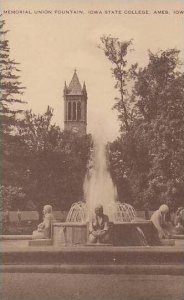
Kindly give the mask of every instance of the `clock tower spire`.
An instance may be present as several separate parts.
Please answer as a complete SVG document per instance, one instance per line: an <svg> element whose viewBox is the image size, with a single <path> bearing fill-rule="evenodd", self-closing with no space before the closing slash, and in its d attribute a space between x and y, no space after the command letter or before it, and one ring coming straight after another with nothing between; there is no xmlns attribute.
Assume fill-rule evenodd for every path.
<svg viewBox="0 0 184 300"><path fill-rule="evenodd" d="M78 132L80 136L81 135L85 135L86 133L87 121L87 92L85 82L82 87L78 78L77 71L75 70L71 81L68 87L65 81L64 90L64 129L69 131Z"/></svg>

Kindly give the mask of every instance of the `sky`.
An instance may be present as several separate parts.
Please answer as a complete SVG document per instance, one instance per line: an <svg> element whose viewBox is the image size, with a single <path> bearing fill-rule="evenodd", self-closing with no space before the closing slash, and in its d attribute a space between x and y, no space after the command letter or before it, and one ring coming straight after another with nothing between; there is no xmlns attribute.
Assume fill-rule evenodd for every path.
<svg viewBox="0 0 184 300"><path fill-rule="evenodd" d="M21 79L26 89L23 98L27 102L25 109L31 109L36 113L44 113L48 105L54 108L54 114L53 121L63 129L64 113L63 92L64 82L70 83L75 68L82 85L85 80L88 94L88 133L99 134L106 140L112 140L118 135L119 127L116 111L112 109L117 92L114 88L115 83L110 71L111 65L98 46L102 35L110 35L123 41L133 39L133 46L134 50L128 57L129 63L137 63L142 67L148 63L148 49L155 52L161 49L176 48L182 50L181 59L184 55L184 1L174 0L161 1L154 0L140 1L130 0L96 0L92 1L84 0L28 0L0 0L0 10L6 22L6 28L10 30L7 36L10 43L10 56L20 63ZM162 14L153 13L162 9ZM75 14L74 10L84 12ZM70 13L66 14L67 9ZM149 13L145 14L146 9Z"/></svg>

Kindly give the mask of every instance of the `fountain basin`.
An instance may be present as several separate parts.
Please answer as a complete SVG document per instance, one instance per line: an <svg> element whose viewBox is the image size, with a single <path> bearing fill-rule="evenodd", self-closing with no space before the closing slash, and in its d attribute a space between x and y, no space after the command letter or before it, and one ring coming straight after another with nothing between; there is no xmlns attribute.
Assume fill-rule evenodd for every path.
<svg viewBox="0 0 184 300"><path fill-rule="evenodd" d="M111 243L114 246L143 246L147 245L152 246L157 245L161 245L157 235L157 231L155 230L154 226L151 221L139 221L135 222L118 222L110 223L110 227ZM53 232L52 236L53 240L53 246L76 245L86 245L88 242L89 231L88 228L88 223L72 222L64 222L60 223L53 223ZM144 234L141 236L141 232Z"/></svg>

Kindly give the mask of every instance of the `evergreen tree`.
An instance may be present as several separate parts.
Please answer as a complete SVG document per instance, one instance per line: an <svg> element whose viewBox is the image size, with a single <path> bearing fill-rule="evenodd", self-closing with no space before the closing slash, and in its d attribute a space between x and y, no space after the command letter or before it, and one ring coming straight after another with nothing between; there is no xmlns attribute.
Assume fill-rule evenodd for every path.
<svg viewBox="0 0 184 300"><path fill-rule="evenodd" d="M14 159L13 153L15 154L20 147L18 138L15 134L15 127L17 123L16 118L17 115L21 110L17 108L17 104L21 104L24 102L20 99L24 89L21 84L18 73L19 73L18 64L14 60L10 58L10 53L9 42L6 36L8 31L4 29L5 22L0 15L0 149L1 157L0 155L1 169L1 182L2 186L0 187L3 197L3 205L0 206L5 208L8 200L13 197L9 196L13 191L15 198L19 198L19 187L15 182L15 178L17 174L17 167L15 167L16 162ZM2 196L0 200L2 202ZM19 175L16 177L19 178Z"/></svg>
<svg viewBox="0 0 184 300"><path fill-rule="evenodd" d="M10 53L9 42L6 37L8 31L4 29L5 21L0 18L0 109L1 129L1 133L5 134L8 130L8 133L11 125L14 125L15 121L15 116L20 110L15 107L14 103L23 103L20 97L23 92L23 88L20 81L20 77L18 74L20 70L17 68L18 64L15 60L10 58Z"/></svg>

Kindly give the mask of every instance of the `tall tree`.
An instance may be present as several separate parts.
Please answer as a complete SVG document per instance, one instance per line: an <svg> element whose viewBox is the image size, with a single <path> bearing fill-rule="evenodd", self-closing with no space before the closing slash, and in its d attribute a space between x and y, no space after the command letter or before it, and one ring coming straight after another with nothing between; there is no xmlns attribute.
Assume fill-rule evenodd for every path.
<svg viewBox="0 0 184 300"><path fill-rule="evenodd" d="M110 61L113 67L111 68L112 74L115 80L115 87L119 93L119 97L115 98L116 102L114 107L118 112L118 117L121 122L121 130L129 131L130 127L130 123L132 122L133 113L131 103L131 98L128 91L127 84L130 79L134 77L137 66L137 64L132 65L128 67L127 59L127 55L129 51L131 51L130 47L132 44L132 40L126 41L121 41L117 38L109 36L101 36L101 45L99 46L103 51L108 60Z"/></svg>
<svg viewBox="0 0 184 300"><path fill-rule="evenodd" d="M182 204L184 193L184 73L180 70L181 64L179 57L179 51L175 49L169 49L156 53L148 52L149 57L149 61L147 66L138 70L133 91L132 92L135 100L134 107L136 114L129 131L111 145L111 170L113 178L121 190L123 186L122 195L126 197L126 191L130 191L129 196L137 207L142 208L156 209L162 203L167 203L174 208Z"/></svg>
<svg viewBox="0 0 184 300"><path fill-rule="evenodd" d="M17 72L21 71L17 68L18 64L16 61L10 58L10 54L9 41L5 38L8 31L4 29L5 22L1 16L0 23L0 92L1 90L0 97L0 107L1 129L5 133L14 122L16 113L20 112L20 109L15 108L14 103L22 103L20 97L23 93L23 88L20 81L20 77Z"/></svg>
<svg viewBox="0 0 184 300"><path fill-rule="evenodd" d="M5 193L3 192L4 203L7 201L6 197L13 198L8 196L8 191L11 193L19 195L19 186L15 186L12 180L9 180L6 175L11 173L11 178L14 178L15 173L14 173L13 169L15 165L15 161L12 160L11 154L16 152L17 147L19 143L17 138L15 135L16 115L21 111L16 104L22 104L21 96L24 89L20 81L18 65L10 56L9 40L6 37L8 31L4 29L5 22L0 15L0 149L1 155L0 157L2 170L1 171L1 184L6 185L1 187L1 191L6 191Z"/></svg>
<svg viewBox="0 0 184 300"><path fill-rule="evenodd" d="M179 58L180 51L175 49L168 49L154 54L149 51L149 61L148 66L139 70L134 90L137 100L137 106L142 117L141 128L139 125L140 134L145 136L151 164L148 176L148 186L145 192L148 198L155 203L156 199L158 203L166 201L172 206L176 206L181 204L184 196L184 112L184 74L181 70L181 62Z"/></svg>

